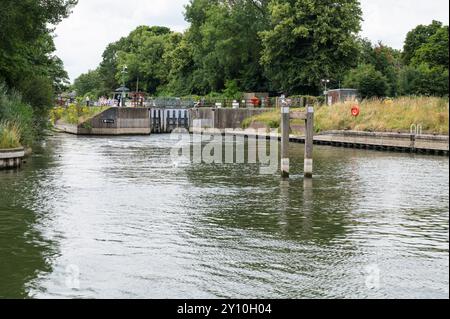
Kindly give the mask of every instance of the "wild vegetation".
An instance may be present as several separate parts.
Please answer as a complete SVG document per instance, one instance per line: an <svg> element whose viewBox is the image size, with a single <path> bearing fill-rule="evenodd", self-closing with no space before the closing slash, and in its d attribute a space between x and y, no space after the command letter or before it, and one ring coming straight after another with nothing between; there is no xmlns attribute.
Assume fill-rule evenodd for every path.
<svg viewBox="0 0 450 319"><path fill-rule="evenodd" d="M0 19L0 120L2 124L2 140L6 141L4 146L8 144L16 145L18 140L22 145L29 145L40 136L48 124L48 114L53 102L55 94L66 89L68 85L68 77L61 60L54 55L55 47L53 40L53 27L70 13L70 9L78 2L74 0L54 0L40 1L28 0L24 1L6 0L0 0L3 15Z"/></svg>
<svg viewBox="0 0 450 319"><path fill-rule="evenodd" d="M65 123L70 124L76 125L80 124L86 120L95 116L106 110L109 107L94 107L80 106L72 103L69 107L57 107L52 109L50 113L50 119L53 124L60 120Z"/></svg>
<svg viewBox="0 0 450 319"><path fill-rule="evenodd" d="M17 148L21 146L21 134L19 126L17 124L8 122L4 121L6 122L0 122L0 149L4 149Z"/></svg>
<svg viewBox="0 0 450 319"><path fill-rule="evenodd" d="M404 97L405 98L383 100L375 99L366 100L360 104L361 113L358 117L354 117L351 113L351 109L354 103L344 103L331 106L323 105L317 105L315 117L315 131L319 133L324 131L341 130L351 130L371 132L396 132L409 133L413 124L423 128L423 133L434 134L449 134L449 111L448 100L443 98L429 97L414 98ZM278 110L259 115L248 119L242 124L245 129L253 124L260 123L265 125L270 128L279 128L280 124L280 112ZM297 119L293 124L301 124Z"/></svg>
<svg viewBox="0 0 450 319"><path fill-rule="evenodd" d="M14 140L17 140L20 144L28 146L32 143L37 134L37 129L32 106L29 104L24 102L20 94L16 91L8 91L5 85L0 83L0 121L2 128L2 132L3 136L2 140L5 143L0 143L0 148L6 148L8 144L7 141L12 139L8 138L14 136Z"/></svg>

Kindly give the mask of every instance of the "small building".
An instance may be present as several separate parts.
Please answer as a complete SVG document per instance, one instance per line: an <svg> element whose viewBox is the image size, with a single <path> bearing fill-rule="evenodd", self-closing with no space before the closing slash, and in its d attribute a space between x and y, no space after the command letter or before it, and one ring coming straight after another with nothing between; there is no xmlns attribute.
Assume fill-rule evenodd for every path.
<svg viewBox="0 0 450 319"><path fill-rule="evenodd" d="M327 104L331 106L332 105L339 103L344 103L350 101L355 101L359 98L359 94L358 90L354 89L350 89L346 88L347 89L342 89L328 90L326 93L326 98Z"/></svg>

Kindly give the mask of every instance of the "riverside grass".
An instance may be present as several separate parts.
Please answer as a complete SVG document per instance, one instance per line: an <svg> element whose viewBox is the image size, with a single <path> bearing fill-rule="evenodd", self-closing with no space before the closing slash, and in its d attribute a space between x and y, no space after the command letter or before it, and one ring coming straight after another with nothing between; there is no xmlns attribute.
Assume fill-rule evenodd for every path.
<svg viewBox="0 0 450 319"><path fill-rule="evenodd" d="M20 144L21 136L21 132L19 127L17 124L4 121L3 121L1 122L0 123L0 149L10 149L17 148L21 147L21 142Z"/></svg>
<svg viewBox="0 0 450 319"><path fill-rule="evenodd" d="M53 124L60 120L65 123L70 124L77 125L99 114L110 107L92 107L71 105L67 108L63 107L56 107L50 111L50 118Z"/></svg>
<svg viewBox="0 0 450 319"><path fill-rule="evenodd" d="M383 132L410 133L412 125L421 125L425 134L447 135L449 132L449 108L448 99L433 97L403 97L390 100L366 100L360 104L361 114L357 117L353 117L351 113L351 108L356 103L344 103L331 106L323 105L316 107L315 122L315 130L317 133L336 130L348 130L368 132ZM271 128L279 128L280 122L280 116L279 111L273 111L255 116L245 120L243 124L244 128L250 127L253 123L262 123ZM294 120L291 124L302 124L298 120Z"/></svg>

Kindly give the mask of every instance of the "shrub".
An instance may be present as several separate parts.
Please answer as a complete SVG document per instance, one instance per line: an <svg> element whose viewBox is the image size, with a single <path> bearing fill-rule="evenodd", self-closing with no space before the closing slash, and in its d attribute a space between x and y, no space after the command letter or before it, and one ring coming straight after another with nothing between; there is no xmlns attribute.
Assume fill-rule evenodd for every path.
<svg viewBox="0 0 450 319"><path fill-rule="evenodd" d="M389 91L389 81L381 72L377 71L373 65L363 64L357 68L350 71L350 72L346 77L344 83L346 87L358 89L360 95L364 98L383 97L387 95Z"/></svg>
<svg viewBox="0 0 450 319"><path fill-rule="evenodd" d="M337 104L330 107L325 105L316 108L315 117L315 132L321 132L335 130L345 130L391 132L400 132L409 133L412 124L421 125L424 133L437 134L448 134L449 130L449 119L448 100L443 98L427 97L402 97L404 98L382 100L378 99L367 100L361 103L361 113L359 117L353 117L351 113L351 108L354 103L347 103ZM248 128L254 123L262 123L271 128L275 128L279 127L281 117L280 110L263 113L243 120L243 129ZM291 124L301 124L301 122L296 123L294 119Z"/></svg>
<svg viewBox="0 0 450 319"><path fill-rule="evenodd" d="M70 104L67 108L63 107L57 107L53 108L50 112L50 118L53 124L60 120L68 124L77 125L88 119L93 117L107 109L109 107L95 107L79 106L74 104Z"/></svg>
<svg viewBox="0 0 450 319"><path fill-rule="evenodd" d="M14 123L14 127L17 127L20 134L20 143L26 146L30 146L36 137L37 133L33 110L31 106L23 101L20 94L14 91L8 92L5 85L0 83L0 122L5 123ZM6 127L10 127L10 124Z"/></svg>
<svg viewBox="0 0 450 319"><path fill-rule="evenodd" d="M0 149L2 149L17 148L21 146L20 139L21 141L21 133L20 128L17 124L9 122L3 121L1 122L0 123Z"/></svg>

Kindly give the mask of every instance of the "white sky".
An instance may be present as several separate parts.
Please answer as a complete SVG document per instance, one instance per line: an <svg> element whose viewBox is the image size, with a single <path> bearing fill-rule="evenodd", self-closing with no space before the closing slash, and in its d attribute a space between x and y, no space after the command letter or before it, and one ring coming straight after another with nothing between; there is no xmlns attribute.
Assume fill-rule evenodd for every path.
<svg viewBox="0 0 450 319"><path fill-rule="evenodd" d="M166 26L176 31L184 31L188 26L183 17L184 7L189 1L185 0L80 0L70 17L57 26L55 42L57 49L57 55L64 61L66 70L72 80L81 74L97 67L101 60L101 56L107 45L127 35L139 25L157 25ZM429 24L434 19L449 24L449 0L360 0L364 11L363 36L375 42L379 40L398 49L402 48L407 32L419 24Z"/></svg>

